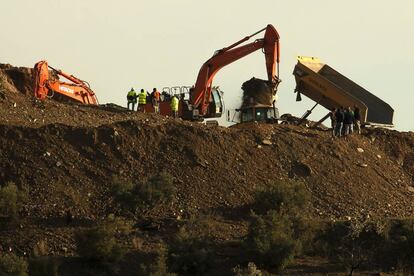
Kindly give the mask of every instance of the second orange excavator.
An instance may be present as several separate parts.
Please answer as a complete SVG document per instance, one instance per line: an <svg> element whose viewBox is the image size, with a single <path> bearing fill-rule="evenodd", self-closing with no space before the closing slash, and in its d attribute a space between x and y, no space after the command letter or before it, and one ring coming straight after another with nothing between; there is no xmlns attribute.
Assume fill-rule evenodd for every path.
<svg viewBox="0 0 414 276"><path fill-rule="evenodd" d="M43 60L35 64L34 69L34 93L36 97L42 100L46 99L48 97L52 97L56 93L63 96L67 97L72 100L85 104L98 105L98 100L95 94L91 89L88 83L72 75L67 74L60 70L54 68L48 65L47 61ZM56 78L51 78L50 75L49 69L53 71L57 76L62 76L73 83L69 83L60 81L58 77Z"/></svg>

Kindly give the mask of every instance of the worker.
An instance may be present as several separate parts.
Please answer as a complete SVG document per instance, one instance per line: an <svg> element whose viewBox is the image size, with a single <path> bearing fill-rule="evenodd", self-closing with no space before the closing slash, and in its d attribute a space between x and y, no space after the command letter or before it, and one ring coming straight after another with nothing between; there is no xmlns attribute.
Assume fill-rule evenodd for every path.
<svg viewBox="0 0 414 276"><path fill-rule="evenodd" d="M147 94L144 89L141 89L141 90L138 96L138 107L139 111L145 112L145 108L146 102Z"/></svg>
<svg viewBox="0 0 414 276"><path fill-rule="evenodd" d="M358 107L356 105L354 108L354 121L355 131L359 134L361 134L361 130L360 115L360 111Z"/></svg>
<svg viewBox="0 0 414 276"><path fill-rule="evenodd" d="M351 108L352 107L349 107L345 110L344 115L344 119L345 135L347 135L352 134L353 130L354 116L354 114Z"/></svg>
<svg viewBox="0 0 414 276"><path fill-rule="evenodd" d="M137 95L134 89L135 88L131 88L131 89L127 94L127 109L129 110L130 103L132 105L132 109L130 110L134 111L135 107L135 105L137 102Z"/></svg>
<svg viewBox="0 0 414 276"><path fill-rule="evenodd" d="M332 108L330 114L329 114L331 122L332 132L332 137L335 137L336 127L336 121L335 114L337 110L336 108Z"/></svg>
<svg viewBox="0 0 414 276"><path fill-rule="evenodd" d="M343 108L339 107L336 111L335 115L336 125L336 135L337 137L341 137L342 133L342 130L344 118Z"/></svg>
<svg viewBox="0 0 414 276"><path fill-rule="evenodd" d="M159 114L159 110L160 102L161 98L160 97L161 95L159 91L155 88L153 88L153 90L151 94L151 99L155 114Z"/></svg>
<svg viewBox="0 0 414 276"><path fill-rule="evenodd" d="M171 99L171 103L170 104L172 112L172 116L175 118L179 117L178 116L179 101L178 99L174 94Z"/></svg>

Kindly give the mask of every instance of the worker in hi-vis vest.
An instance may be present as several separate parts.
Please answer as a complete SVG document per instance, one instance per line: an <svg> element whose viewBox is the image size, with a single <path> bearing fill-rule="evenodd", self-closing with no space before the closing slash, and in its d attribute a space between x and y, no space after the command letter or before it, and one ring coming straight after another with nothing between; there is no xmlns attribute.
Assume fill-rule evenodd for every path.
<svg viewBox="0 0 414 276"><path fill-rule="evenodd" d="M174 95L171 99L171 103L170 104L172 112L172 116L175 118L179 117L178 116L178 112L179 102L178 98Z"/></svg>
<svg viewBox="0 0 414 276"><path fill-rule="evenodd" d="M146 102L147 94L144 89L141 89L141 92L139 93L138 100L138 107L139 111L145 112L145 108Z"/></svg>
<svg viewBox="0 0 414 276"><path fill-rule="evenodd" d="M137 95L134 89L135 88L131 88L131 89L127 94L127 108L129 109L130 104L132 105L132 109L130 110L134 111L135 107L135 105L137 102Z"/></svg>

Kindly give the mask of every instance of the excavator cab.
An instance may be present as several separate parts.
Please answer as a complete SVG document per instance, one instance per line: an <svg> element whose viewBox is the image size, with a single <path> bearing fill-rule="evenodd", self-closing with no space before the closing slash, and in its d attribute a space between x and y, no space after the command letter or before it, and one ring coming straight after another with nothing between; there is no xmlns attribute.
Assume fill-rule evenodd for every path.
<svg viewBox="0 0 414 276"><path fill-rule="evenodd" d="M277 122L279 118L279 114L278 109L274 106L260 105L256 105L254 106L244 107L237 110L236 111L240 112L240 123L255 122L253 121L259 122L263 122L272 123Z"/></svg>
<svg viewBox="0 0 414 276"><path fill-rule="evenodd" d="M184 107L183 114L182 118L186 120L201 121L205 118L220 118L224 112L223 95L223 91L220 90L218 86L214 86L211 90L210 96L210 100L208 105L206 115L201 115L198 109L193 107L192 103L191 105L194 88L191 88L189 93L190 97L189 101L185 101Z"/></svg>
<svg viewBox="0 0 414 276"><path fill-rule="evenodd" d="M272 106L256 104L250 106L242 107L238 109L227 110L227 122L238 123L258 122L275 123L279 123L280 118L278 109L276 106Z"/></svg>
<svg viewBox="0 0 414 276"><path fill-rule="evenodd" d="M208 114L204 117L211 118L217 118L221 117L224 110L223 99L223 92L217 87L213 87L212 92L212 99L209 105L208 110Z"/></svg>

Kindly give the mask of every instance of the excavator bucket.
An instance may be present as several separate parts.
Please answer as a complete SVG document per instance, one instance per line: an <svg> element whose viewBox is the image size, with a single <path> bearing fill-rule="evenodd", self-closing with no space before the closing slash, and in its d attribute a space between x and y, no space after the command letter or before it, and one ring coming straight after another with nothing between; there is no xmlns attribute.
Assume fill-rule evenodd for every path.
<svg viewBox="0 0 414 276"><path fill-rule="evenodd" d="M322 63L320 59L311 57L298 57L298 62L294 69L293 73L296 81L296 87L295 91L304 95L328 109L340 107L349 107L354 108L356 105L360 110L362 124L379 125L393 127L393 117L394 111L391 106L354 82L324 63Z"/></svg>
<svg viewBox="0 0 414 276"><path fill-rule="evenodd" d="M40 98L38 99L45 100L48 95L48 90L49 90L46 86L45 82L49 79L49 76L48 65L46 61L41 61L37 63L36 63L34 67L35 72L34 76L35 78L34 85L34 89L35 97Z"/></svg>

